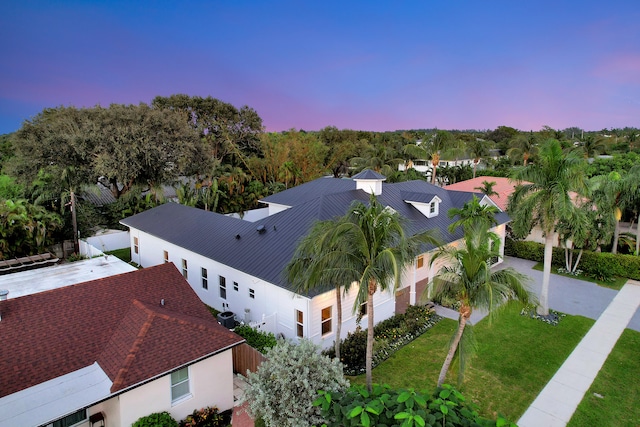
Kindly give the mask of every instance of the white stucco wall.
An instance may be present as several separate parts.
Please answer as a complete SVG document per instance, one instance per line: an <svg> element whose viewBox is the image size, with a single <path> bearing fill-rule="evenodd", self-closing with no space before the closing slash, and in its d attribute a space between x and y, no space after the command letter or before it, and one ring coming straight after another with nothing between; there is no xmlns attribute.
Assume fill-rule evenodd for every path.
<svg viewBox="0 0 640 427"><path fill-rule="evenodd" d="M208 406L217 406L221 412L233 408L233 372L232 351L229 350L189 366L189 381L191 396L172 406L171 397L171 385L170 374L133 389L92 407L88 411L88 416L102 411L105 415L106 425L110 427L128 427L141 417L157 412L168 411L178 422L195 410Z"/></svg>

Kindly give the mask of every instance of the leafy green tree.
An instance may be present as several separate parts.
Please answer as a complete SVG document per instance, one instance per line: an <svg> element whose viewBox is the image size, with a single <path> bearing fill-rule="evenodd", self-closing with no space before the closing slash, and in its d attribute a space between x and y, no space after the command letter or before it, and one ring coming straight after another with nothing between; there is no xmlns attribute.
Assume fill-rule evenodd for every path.
<svg viewBox="0 0 640 427"><path fill-rule="evenodd" d="M414 262L416 256L425 250L421 245L438 243L432 231L426 231L410 236L406 235L403 226L403 221L397 212L387 209L379 203L376 197L372 194L368 206L360 202L355 202L344 217L340 218L330 238L332 249L339 253L332 257L331 267L335 273L335 277L342 276L342 283L357 282L359 287L355 307L359 307L366 302L367 323L366 374L367 387L371 390L372 382L371 371L372 367L374 332L374 315L373 296L378 290L385 291L394 289L399 283L403 270Z"/></svg>
<svg viewBox="0 0 640 427"><path fill-rule="evenodd" d="M540 296L539 314L548 316L548 295L553 243L553 233L557 222L563 220L575 222L580 221L581 212L575 207L570 193L587 194L584 172L584 158L575 152L563 153L560 143L553 139L548 141L540 148L539 161L535 163L515 169L511 177L517 184L516 188L509 201L508 211L512 217L512 231L518 237L524 237L529 234L533 226L539 225L545 236L545 242L543 280Z"/></svg>
<svg viewBox="0 0 640 427"><path fill-rule="evenodd" d="M55 230L61 227L62 223L61 218L55 213L49 212L45 208L31 204L26 199L2 200L0 204L0 260L34 254L40 252L53 243L52 235Z"/></svg>
<svg viewBox="0 0 640 427"><path fill-rule="evenodd" d="M186 121L183 112L153 109L145 104L135 105L123 105L113 104L109 108L95 107L81 110L71 106L44 110L33 119L25 122L12 138L17 156L11 161L11 173L23 183L28 185L35 180L40 169L61 171L73 167L78 181L89 185L100 180L117 198L139 185L152 186L168 182L181 175L190 175L202 167L202 148L197 135Z"/></svg>
<svg viewBox="0 0 640 427"><path fill-rule="evenodd" d="M495 233L489 232L486 222L481 219L466 223L465 228L464 248L446 246L439 249L430 260L431 265L442 259L445 263L433 278L435 297L447 297L460 302L459 315L459 325L453 337L450 348L442 367L438 380L438 387L442 386L451 363L457 354L459 362L459 374L463 375L466 363L474 348L470 325L468 321L474 309L484 309L488 311L490 320L497 308L510 298L527 305L532 299L526 285L527 277L511 268L491 271L491 260L499 255L500 239ZM464 334L468 335L463 339Z"/></svg>
<svg viewBox="0 0 640 427"><path fill-rule="evenodd" d="M246 389L239 401L240 404L246 403L249 414L255 418L261 417L268 427L306 427L323 423L320 408L312 406L319 390L325 390L329 392L341 392L349 387L349 383L344 377L342 367L339 361L320 354L319 348L304 338L297 344L282 340L274 347L267 351L266 358L255 373L248 372Z"/></svg>

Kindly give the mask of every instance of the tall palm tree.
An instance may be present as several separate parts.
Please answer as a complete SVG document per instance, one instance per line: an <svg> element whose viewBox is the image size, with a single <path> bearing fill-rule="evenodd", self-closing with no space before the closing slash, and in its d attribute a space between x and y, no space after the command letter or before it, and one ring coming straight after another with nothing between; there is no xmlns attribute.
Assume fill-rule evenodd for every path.
<svg viewBox="0 0 640 427"><path fill-rule="evenodd" d="M340 266L344 252L341 242L337 240L334 232L341 221L337 218L332 220L316 221L310 231L298 244L292 258L285 268L287 278L296 293L307 293L311 291L324 289L333 285L335 289L337 313L336 336L334 344L336 358L340 361L340 349L342 318L342 294L348 292L352 281L346 279Z"/></svg>
<svg viewBox="0 0 640 427"><path fill-rule="evenodd" d="M478 138L475 138L467 142L466 147L468 153L473 160L473 178L476 178L476 173L477 165L482 158L488 156L489 152L488 146L489 142Z"/></svg>
<svg viewBox="0 0 640 427"><path fill-rule="evenodd" d="M538 148L538 142L536 136L532 131L528 135L522 134L518 135L513 142L512 147L507 151L507 155L512 158L522 157L524 167L527 166L529 161L533 156L537 154Z"/></svg>
<svg viewBox="0 0 640 427"><path fill-rule="evenodd" d="M328 250L331 254L317 263L314 267L329 269L329 272L320 274L320 279L332 278L340 278L340 283L350 284L356 282L358 286L358 293L354 306L354 311L366 302L367 320L366 379L368 390L372 389L372 374L374 315L373 297L376 292L396 289L405 268L412 264L417 256L425 250L423 244L439 245L431 230L407 236L403 227L403 220L396 211L386 208L379 203L375 195L371 195L368 206L361 202L354 202L345 216L338 219L319 248L324 255Z"/></svg>
<svg viewBox="0 0 640 427"><path fill-rule="evenodd" d="M469 346L470 340L463 340L463 334L469 337L470 331L468 321L474 309L484 309L488 311L490 319L494 316L497 308L507 300L514 299L524 304L528 304L534 299L527 289L527 277L512 268L491 271L491 259L499 255L499 236L489 231L485 221L470 221L465 227L465 245L461 248L443 247L434 254L430 261L431 266L438 260L444 260L444 265L433 278L436 297L450 297L460 302L458 327L452 339L451 344L438 378L438 387L443 385L447 371L457 353L460 368L459 373L461 379L471 350Z"/></svg>
<svg viewBox="0 0 640 427"><path fill-rule="evenodd" d="M428 150L432 165L431 183L435 185L436 179L437 168L439 164L441 152L445 150L449 142L451 142L452 138L451 134L449 132L442 130L438 130L432 137L429 146Z"/></svg>
<svg viewBox="0 0 640 427"><path fill-rule="evenodd" d="M545 316L549 314L548 294L551 267L554 227L559 220L578 221L582 212L574 206L570 193L575 192L582 195L587 193L584 172L584 158L574 151L564 154L560 144L557 140L549 139L540 149L538 162L514 169L511 179L516 182L517 186L509 201L508 211L513 218L512 229L515 235L519 237L526 237L534 225L539 225L545 235L544 263L542 288L539 296L540 302L538 313Z"/></svg>
<svg viewBox="0 0 640 427"><path fill-rule="evenodd" d="M451 208L448 212L449 218L452 219L458 215L459 219L450 224L448 229L452 234L458 227L462 226L465 229L476 222L480 222L488 228L498 225L494 215L500 211L495 206L491 205L482 205L479 198L474 195L472 199L464 204L463 208Z"/></svg>

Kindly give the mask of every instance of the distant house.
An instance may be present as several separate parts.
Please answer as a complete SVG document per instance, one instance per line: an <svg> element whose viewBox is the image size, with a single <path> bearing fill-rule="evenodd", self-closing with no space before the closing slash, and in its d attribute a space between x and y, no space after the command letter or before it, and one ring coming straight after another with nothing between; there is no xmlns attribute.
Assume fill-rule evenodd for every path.
<svg viewBox="0 0 640 427"><path fill-rule="evenodd" d="M269 206L252 215L246 215L251 221L201 210L173 203L165 204L121 221L130 231L133 261L145 267L163 263L174 263L204 302L218 309L233 312L239 319L288 338L305 337L324 347L330 346L336 338L336 299L333 285L303 295L295 294L282 272L290 260L299 240L307 234L314 221L329 219L344 215L353 201L369 202L370 193L376 194L380 203L395 210L408 221L406 228L409 235L435 228L446 243L454 243L463 237L461 229L452 234L446 229L452 221L447 215L448 209L461 207L475 195L470 192L449 191L422 181L384 184L385 177L370 170L365 170L351 179L321 178L270 196L261 201ZM377 292L374 296L375 316L378 321L403 311L407 305L416 303L438 266L429 267L429 252L435 248L426 248L425 253L416 258L414 265L407 270L396 293ZM366 324L365 307L354 307L357 290L353 289L343 299L342 338L355 329L360 314L362 324ZM500 212L496 231L503 239L508 215ZM486 204L492 201L475 192Z"/></svg>
<svg viewBox="0 0 640 427"><path fill-rule="evenodd" d="M233 373L231 349L245 340L218 324L172 263L73 285L0 301L0 335L2 339L0 350L0 427L27 426L129 426L140 417L154 412L168 411L177 419L183 418L197 408L216 404L222 411L233 407Z"/></svg>
<svg viewBox="0 0 640 427"><path fill-rule="evenodd" d="M509 198L515 190L516 182L504 177L493 177L481 176L473 179L461 181L444 187L448 190L463 191L479 191L475 188L483 186L482 181L495 182L496 184L492 189L499 194L488 197L502 210L506 212ZM524 240L545 244L545 239L543 231L539 226L535 226ZM559 246L559 239L557 233L554 232L554 245ZM576 193L570 192L571 198L575 201L578 197Z"/></svg>
<svg viewBox="0 0 640 427"><path fill-rule="evenodd" d="M508 178L502 177L478 176L478 177L444 186L447 190L479 192L477 188L482 187L484 181L491 182L496 182L492 189L498 194L489 196L489 197L502 211L506 211L509 197L514 191L515 187L515 183Z"/></svg>

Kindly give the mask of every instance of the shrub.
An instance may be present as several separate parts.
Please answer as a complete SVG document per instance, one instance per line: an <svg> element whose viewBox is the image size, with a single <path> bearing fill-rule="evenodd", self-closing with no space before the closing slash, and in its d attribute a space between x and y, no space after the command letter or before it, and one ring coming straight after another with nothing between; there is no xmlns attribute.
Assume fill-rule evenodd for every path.
<svg viewBox="0 0 640 427"><path fill-rule="evenodd" d="M466 401L463 395L449 385L445 384L430 395L424 392L417 392L412 389L392 389L388 386L374 385L371 394L362 386L353 386L344 392L331 392L319 391L320 396L313 403L322 408L322 415L326 418L326 427L336 427L357 425L364 426L485 426L516 426L499 416L497 422L480 417L474 404Z"/></svg>
<svg viewBox="0 0 640 427"><path fill-rule="evenodd" d="M178 427L178 423L168 412L164 411L159 413L153 413L147 416L139 418L131 427Z"/></svg>
<svg viewBox="0 0 640 427"><path fill-rule="evenodd" d="M350 386L344 377L342 365L336 359L332 360L319 353L319 348L305 338L297 345L280 339L276 346L267 351L267 358L259 367L256 373L248 373L247 386L238 404L248 403L247 410L254 419L261 417L267 427L304 427L321 424L320 408L313 406L313 401L317 396L317 390L326 390L330 392L341 392Z"/></svg>
<svg viewBox="0 0 640 427"><path fill-rule="evenodd" d="M219 413L218 408L214 406L215 407L208 407L198 410L194 410L192 414L187 416L184 420L180 421L179 427L225 427L229 425L231 421L230 417L223 414Z"/></svg>
<svg viewBox="0 0 640 427"><path fill-rule="evenodd" d="M431 308L424 306L409 306L405 314L398 314L377 324L374 328L374 348L373 363L374 367L389 357L398 349L426 331L440 319ZM367 330L359 327L352 333L348 333L347 337L341 342L341 361L344 366L344 370L347 375L357 375L365 372ZM333 347L322 352L331 358L335 357L335 352Z"/></svg>
<svg viewBox="0 0 640 427"><path fill-rule="evenodd" d="M615 276L624 277L636 280L640 280L640 257L632 255L620 254L616 254L605 252L595 252L584 250L579 266L583 270L584 274L605 281L609 280ZM505 244L505 255L526 259L538 262L543 262L544 245L540 243L527 241L517 241L507 238ZM564 267L564 248L554 247L553 251L552 264L559 267Z"/></svg>
<svg viewBox="0 0 640 427"><path fill-rule="evenodd" d="M248 325L239 325L234 328L234 332L243 337L247 342L247 344L264 354L269 349L273 347L278 343L273 333L269 333L255 329Z"/></svg>

